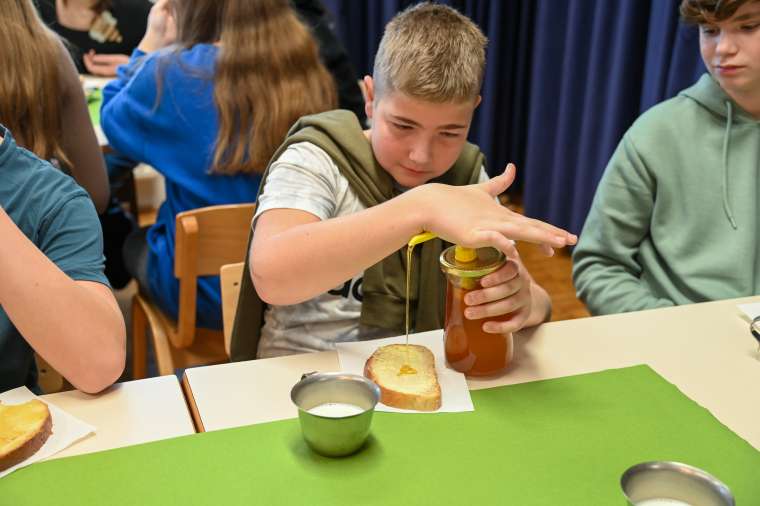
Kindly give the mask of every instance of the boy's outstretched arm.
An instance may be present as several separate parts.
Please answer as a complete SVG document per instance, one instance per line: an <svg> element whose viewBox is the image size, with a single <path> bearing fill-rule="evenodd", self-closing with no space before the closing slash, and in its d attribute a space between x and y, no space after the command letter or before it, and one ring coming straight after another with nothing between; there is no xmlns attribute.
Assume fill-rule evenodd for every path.
<svg viewBox="0 0 760 506"><path fill-rule="evenodd" d="M3 245L0 250L0 303L11 321L30 346L78 389L92 394L110 386L122 372L125 359L125 327L122 315L109 288L97 282L74 281L63 272L38 249L18 228L0 206L0 237Z"/></svg>
<svg viewBox="0 0 760 506"><path fill-rule="evenodd" d="M382 204L351 215L322 221L314 215L300 210L272 209L258 217L251 247L250 264L253 282L261 299L270 304L283 305L299 303L337 286L404 246L412 236L423 231L430 231L447 241L470 247L493 246L509 254L514 250L512 240L521 240L540 244L550 254L552 248L575 244L576 237L557 227L519 215L498 204L494 198L508 188L514 179L514 167L510 164L503 174L483 183L465 186L452 186L437 184L424 184Z"/></svg>

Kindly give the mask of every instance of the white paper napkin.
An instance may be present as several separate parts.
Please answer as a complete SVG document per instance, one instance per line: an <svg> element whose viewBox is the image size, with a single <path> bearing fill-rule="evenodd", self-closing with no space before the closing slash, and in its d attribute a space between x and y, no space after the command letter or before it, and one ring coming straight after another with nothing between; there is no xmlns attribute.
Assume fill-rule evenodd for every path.
<svg viewBox="0 0 760 506"><path fill-rule="evenodd" d="M422 345L428 347L434 355L435 364L442 395L442 406L435 412L457 412L474 411L470 394L464 374L449 368L446 365L442 330L427 332L409 335L409 343ZM405 336L398 336L389 338L358 342L336 344L341 369L345 372L362 375L366 361L377 348L389 344L405 344ZM407 413L420 413L419 411L398 409L379 403L375 409L381 411Z"/></svg>
<svg viewBox="0 0 760 506"><path fill-rule="evenodd" d="M745 304L741 304L737 307L748 317L748 321L750 321L759 316L760 316L760 303L749 303Z"/></svg>
<svg viewBox="0 0 760 506"><path fill-rule="evenodd" d="M32 456L18 464L0 473L0 479L13 471L49 457L61 451L77 441L96 431L95 427L85 423L47 401L36 396L27 387L20 387L0 394L0 401L4 404L19 404L36 398L47 404L52 418L52 433L42 447Z"/></svg>

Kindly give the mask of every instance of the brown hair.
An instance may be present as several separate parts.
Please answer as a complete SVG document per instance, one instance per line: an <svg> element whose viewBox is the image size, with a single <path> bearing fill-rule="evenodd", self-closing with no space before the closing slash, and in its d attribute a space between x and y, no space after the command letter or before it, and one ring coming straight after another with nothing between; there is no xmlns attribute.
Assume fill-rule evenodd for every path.
<svg viewBox="0 0 760 506"><path fill-rule="evenodd" d="M741 8L744 4L759 0L682 0L680 7L680 12L682 17L685 22L693 24L699 24L719 21L724 21L732 17L740 7Z"/></svg>
<svg viewBox="0 0 760 506"><path fill-rule="evenodd" d="M214 97L219 117L219 126L211 172L224 174L263 172L269 160L284 139L291 125L301 116L331 109L337 106L337 94L334 80L320 60L317 45L308 28L300 22L287 0L179 0L174 2L177 22L177 44L181 50L199 43L221 42L214 78Z"/></svg>
<svg viewBox="0 0 760 506"><path fill-rule="evenodd" d="M405 10L394 17L387 25L375 58L373 73L376 95L398 90L410 96L437 103L470 100L480 94L485 68L485 48L488 40L474 22L450 7L429 3L421 3Z"/></svg>
<svg viewBox="0 0 760 506"><path fill-rule="evenodd" d="M12 132L20 144L43 159L56 159L63 165L70 164L61 145L61 121L62 97L59 85L60 63L62 48L57 36L43 24L30 0L4 0L0 15L0 59L4 68L0 75L0 122Z"/></svg>

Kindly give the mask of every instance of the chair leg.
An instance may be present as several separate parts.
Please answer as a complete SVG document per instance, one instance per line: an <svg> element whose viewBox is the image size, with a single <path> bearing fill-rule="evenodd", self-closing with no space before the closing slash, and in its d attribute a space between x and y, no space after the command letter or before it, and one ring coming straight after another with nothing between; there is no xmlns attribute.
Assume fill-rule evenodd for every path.
<svg viewBox="0 0 760 506"><path fill-rule="evenodd" d="M147 338L146 333L147 321L145 313L139 302L133 299L132 308L132 371L133 379L141 379L146 377L147 371Z"/></svg>

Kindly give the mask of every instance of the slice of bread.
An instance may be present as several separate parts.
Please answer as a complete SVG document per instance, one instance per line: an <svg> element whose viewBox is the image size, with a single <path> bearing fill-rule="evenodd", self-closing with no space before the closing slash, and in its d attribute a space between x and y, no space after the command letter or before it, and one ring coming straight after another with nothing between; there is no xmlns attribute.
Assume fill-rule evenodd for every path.
<svg viewBox="0 0 760 506"><path fill-rule="evenodd" d="M47 404L37 399L34 399L21 404L11 405L0 404L0 471L7 469L27 459L41 448L52 432L52 419Z"/></svg>
<svg viewBox="0 0 760 506"><path fill-rule="evenodd" d="M433 353L427 347L416 345L393 344L380 347L370 356L365 365L364 372L365 376L376 383L381 389L381 402L392 407L422 411L435 411L441 407L441 390L436 373Z"/></svg>

